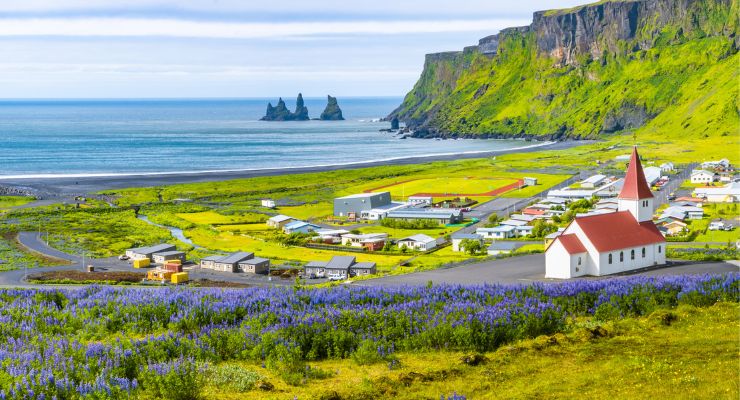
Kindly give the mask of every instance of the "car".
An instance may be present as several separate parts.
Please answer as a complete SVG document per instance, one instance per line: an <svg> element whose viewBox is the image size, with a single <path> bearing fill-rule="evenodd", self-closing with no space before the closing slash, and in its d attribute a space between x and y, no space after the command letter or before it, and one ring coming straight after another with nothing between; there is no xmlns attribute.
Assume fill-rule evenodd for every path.
<svg viewBox="0 0 740 400"><path fill-rule="evenodd" d="M125 255L121 255L117 258L122 261L129 260L130 258L129 256Z"/></svg>
<svg viewBox="0 0 740 400"><path fill-rule="evenodd" d="M331 281L339 281L344 279L342 275L336 274L330 274L332 275L328 275L328 280Z"/></svg>

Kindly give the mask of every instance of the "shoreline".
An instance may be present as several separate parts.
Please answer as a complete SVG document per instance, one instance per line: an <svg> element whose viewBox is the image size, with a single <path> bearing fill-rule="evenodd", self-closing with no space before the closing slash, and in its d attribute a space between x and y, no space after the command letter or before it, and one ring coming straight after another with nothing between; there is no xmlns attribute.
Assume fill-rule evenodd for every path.
<svg viewBox="0 0 740 400"><path fill-rule="evenodd" d="M41 174L25 176L15 175L0 177L0 186L35 191L42 197L81 195L106 190L216 181L267 176L334 171L346 169L356 169L388 165L405 165L425 163L437 161L451 161L463 159L485 158L504 154L523 153L546 150L562 150L594 142L580 139L579 141L566 141L548 142L509 149L489 151L475 151L391 158L348 163L306 166L204 171L180 172L132 173L108 174Z"/></svg>

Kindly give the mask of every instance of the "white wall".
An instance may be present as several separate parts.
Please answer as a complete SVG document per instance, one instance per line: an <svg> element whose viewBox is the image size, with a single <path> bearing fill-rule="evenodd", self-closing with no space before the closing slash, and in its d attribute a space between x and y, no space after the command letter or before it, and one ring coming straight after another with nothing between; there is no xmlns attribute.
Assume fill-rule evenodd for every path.
<svg viewBox="0 0 740 400"><path fill-rule="evenodd" d="M650 245L626 248L601 254L601 267L598 275L606 275L665 264L665 243L661 243ZM635 259L631 260L631 251L635 250ZM608 258L609 254L612 254L612 263L609 265ZM642 255L642 249L644 247L647 253L643 259ZM620 263L620 252L624 253L624 259ZM660 246L660 252L657 250Z"/></svg>
<svg viewBox="0 0 740 400"><path fill-rule="evenodd" d="M556 240L548 249L546 253L546 278L567 279L586 275L589 259L588 253L569 254L560 241ZM581 265L577 265L579 257L581 260Z"/></svg>

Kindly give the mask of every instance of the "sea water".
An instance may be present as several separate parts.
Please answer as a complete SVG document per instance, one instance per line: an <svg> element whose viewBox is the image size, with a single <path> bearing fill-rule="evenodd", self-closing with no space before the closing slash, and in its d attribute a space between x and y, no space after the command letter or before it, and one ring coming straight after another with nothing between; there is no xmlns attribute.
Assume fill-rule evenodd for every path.
<svg viewBox="0 0 740 400"><path fill-rule="evenodd" d="M390 126L389 122L379 121L401 103L402 98L338 98L346 121L260 122L269 100L275 105L276 99L140 100L0 100L0 178L12 176L138 174L299 167L344 164L417 156L502 150L532 145L518 140L459 140L401 139L401 135L379 131ZM305 98L312 119L318 117L326 104L326 98ZM294 109L294 99L288 99L287 106Z"/></svg>

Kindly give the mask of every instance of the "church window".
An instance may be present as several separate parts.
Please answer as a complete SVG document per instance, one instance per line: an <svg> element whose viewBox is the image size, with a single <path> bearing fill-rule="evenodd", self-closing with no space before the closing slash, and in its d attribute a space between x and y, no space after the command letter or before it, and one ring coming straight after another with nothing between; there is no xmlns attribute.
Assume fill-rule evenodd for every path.
<svg viewBox="0 0 740 400"><path fill-rule="evenodd" d="M581 265L582 263L582 259L579 255L578 260L578 265Z"/></svg>
<svg viewBox="0 0 740 400"><path fill-rule="evenodd" d="M658 253L661 253L661 247L663 247L659 245L658 248Z"/></svg>
<svg viewBox="0 0 740 400"><path fill-rule="evenodd" d="M623 262L624 260L624 254L622 250L620 253L620 262Z"/></svg>
<svg viewBox="0 0 740 400"><path fill-rule="evenodd" d="M642 258L645 258L646 256L646 248L643 247L642 250Z"/></svg>
<svg viewBox="0 0 740 400"><path fill-rule="evenodd" d="M631 250L631 259L634 260L635 258L635 250L633 250L635 249Z"/></svg>
<svg viewBox="0 0 740 400"><path fill-rule="evenodd" d="M609 254L608 257L608 263L611 264L612 264L613 259L612 254Z"/></svg>

